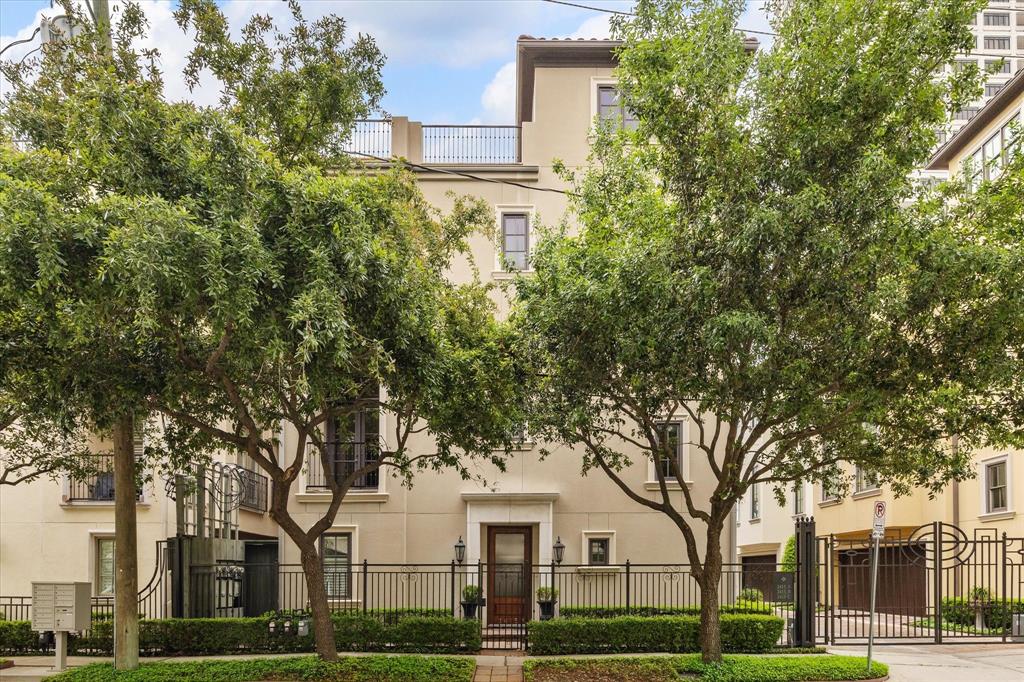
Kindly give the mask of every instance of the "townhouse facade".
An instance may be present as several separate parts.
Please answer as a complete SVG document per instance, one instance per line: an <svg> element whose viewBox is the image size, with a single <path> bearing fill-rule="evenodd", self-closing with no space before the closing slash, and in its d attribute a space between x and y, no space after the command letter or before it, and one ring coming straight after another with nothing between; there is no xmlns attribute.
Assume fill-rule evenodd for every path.
<svg viewBox="0 0 1024 682"><path fill-rule="evenodd" d="M503 473L490 464L473 465L483 483L446 471L419 473L407 489L384 468L357 481L320 544L332 604L340 609L365 603L369 578L356 575L370 566L393 566L409 575L460 569L460 584L476 584L484 593L503 597L523 619L533 616L532 591L547 578L501 576L501 566L570 567L583 589L591 589L593 575L616 576L636 565L676 571L676 589L692 598L697 586L678 577L686 562L683 538L670 519L631 500L599 471L581 477L581 453L560 446L542 458L540 444L525 438ZM566 196L546 189L566 189L553 167L556 158L569 168L585 168L595 119L632 125L616 91L614 40L548 40L522 36L517 43L516 124L503 126L429 125L400 116L358 123L350 150L365 159L406 159L428 201L443 212L452 207L452 194L480 197L494 207L494 233L472 237L469 256L454 263L448 275L455 282L467 281L477 273L488 282L510 283L519 270L529 276L529 256L541 225L556 225L566 214ZM239 482L221 487L210 471L199 476L208 489L182 503L176 483L155 474L139 496L139 586L165 579L185 553L175 537L185 535L207 541L191 550L219 579L206 598L218 607L198 615L248 615L305 605L298 550L266 514L267 480L250 463L218 453L215 466L230 467ZM32 580L88 580L99 597L112 591L113 492L105 475L87 481L47 480L0 491L0 596L28 595ZM314 459L293 486L289 504L296 518L307 528L322 516L330 500L326 477L345 474L390 446L395 430L393 415L368 410L326 426L338 469L325 472ZM714 478L706 460L687 444L690 425L678 417L665 427L676 443L680 469L697 500L710 498ZM641 452L633 452L634 463L623 476L636 491L651 498L660 495L652 462ZM419 433L408 444L413 454L433 451L430 436ZM297 435L282 427L281 451L286 453ZM494 294L501 315L509 310L505 294L497 287ZM163 613L199 613L179 604L167 606ZM669 483L676 507L683 508L683 491ZM723 546L735 547L731 527Z"/></svg>

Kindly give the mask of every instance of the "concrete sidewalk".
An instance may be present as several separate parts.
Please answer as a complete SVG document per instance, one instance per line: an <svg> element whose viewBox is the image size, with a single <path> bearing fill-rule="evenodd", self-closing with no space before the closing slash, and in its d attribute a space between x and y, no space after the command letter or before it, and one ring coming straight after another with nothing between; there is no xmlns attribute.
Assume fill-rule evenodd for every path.
<svg viewBox="0 0 1024 682"><path fill-rule="evenodd" d="M891 682L1024 682L1024 644L946 644L941 645L881 645L874 648L873 659L888 664ZM867 652L866 646L833 646L827 648L830 653L865 656Z"/></svg>

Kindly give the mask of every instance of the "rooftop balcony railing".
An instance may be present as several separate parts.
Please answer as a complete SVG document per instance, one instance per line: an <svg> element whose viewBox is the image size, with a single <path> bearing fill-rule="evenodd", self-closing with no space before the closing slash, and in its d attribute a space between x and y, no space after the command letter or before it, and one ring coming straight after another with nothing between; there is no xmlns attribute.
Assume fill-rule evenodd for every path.
<svg viewBox="0 0 1024 682"><path fill-rule="evenodd" d="M423 158L425 162L447 164L513 164L519 162L519 126L513 125L423 125Z"/></svg>
<svg viewBox="0 0 1024 682"><path fill-rule="evenodd" d="M347 151L358 158L369 161L402 157L413 163L426 163L444 165L499 165L516 164L521 161L520 127L515 125L474 125L422 124L402 117L384 120L362 120L356 122L346 147Z"/></svg>

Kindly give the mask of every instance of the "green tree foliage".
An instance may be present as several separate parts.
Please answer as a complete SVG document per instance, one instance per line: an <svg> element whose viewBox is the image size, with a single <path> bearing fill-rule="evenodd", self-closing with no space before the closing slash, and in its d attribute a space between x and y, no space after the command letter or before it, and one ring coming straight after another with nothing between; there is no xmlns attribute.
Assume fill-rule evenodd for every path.
<svg viewBox="0 0 1024 682"><path fill-rule="evenodd" d="M130 432L132 414L150 410L169 418L162 435L167 451L184 461L216 448L245 453L272 478L270 513L301 550L319 654L332 659L336 652L317 543L355 479L377 470L409 482L416 469L453 467L469 478L466 456L484 456L500 466L518 415L520 378L509 360L507 333L495 320L493 306L482 285L452 286L443 275L471 232L490 224L490 213L480 201L457 200L451 213L442 217L425 203L408 171L347 174L324 169L351 122L379 100L379 52L363 37L351 49L342 45L343 23L332 18L308 26L293 5L296 28L282 35L264 17L252 20L239 43L230 42L223 17L211 2L182 2L178 19L198 29L192 67L209 68L226 84L222 110L165 103L155 54L140 54L131 47L146 31L139 7L127 3L118 19L111 49L80 15L81 35L44 47L42 60L4 66L15 87L4 102L2 125L28 152L6 145L0 152L0 315L17 323L6 328L4 372L22 372L25 394L76 416L78 426ZM313 457L327 473L336 466L324 432L328 421L365 408L386 411L389 430L381 456L326 480L331 498L321 518L308 528L293 519L287 505L291 486ZM409 437L423 431L433 436L426 452L410 452ZM134 595L136 588L118 585L118 593ZM262 38L271 32L278 38L267 48Z"/></svg>
<svg viewBox="0 0 1024 682"><path fill-rule="evenodd" d="M938 491L949 478L968 476L970 452L991 438L1002 437L1022 354L1022 159L1010 163L1001 177L968 196L957 182L930 193L915 189L911 172L926 160L948 115L978 93L977 73L938 71L975 44L967 22L984 3L968 0L911 1L805 0L770 3L778 36L770 49L752 54L735 26L747 4L741 0L641 0L634 16L615 20L615 33L624 40L617 73L626 104L640 121L636 131L597 130L591 169L570 178L578 235L558 230L540 241L533 259L535 273L517 283L519 298L513 313L538 385L532 401L531 430L582 451L584 470L601 469L635 502L665 514L677 525L702 596L702 649L705 660L719 659L718 588L722 565L721 534L737 501L755 483L786 489L796 480L837 480L840 461L862 464L899 493L918 485ZM709 498L699 500L685 483L659 424L671 419L689 420L688 451L711 476ZM632 489L621 471L636 460L654 459L660 490L652 494ZM950 451L949 435L960 434L960 452ZM673 475L661 474L667 458Z"/></svg>

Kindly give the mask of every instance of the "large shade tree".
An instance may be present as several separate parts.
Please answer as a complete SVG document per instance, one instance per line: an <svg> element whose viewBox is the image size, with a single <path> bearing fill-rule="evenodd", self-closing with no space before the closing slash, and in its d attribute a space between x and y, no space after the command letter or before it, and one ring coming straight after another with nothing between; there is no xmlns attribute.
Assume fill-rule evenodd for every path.
<svg viewBox="0 0 1024 682"><path fill-rule="evenodd" d="M80 16L81 34L45 48L41 62L6 66L15 90L4 102L3 124L25 153L8 144L0 156L0 315L14 324L4 328L5 372L21 378L22 403L42 406L28 418L70 413L78 426L112 433L117 476L116 665L131 668L138 661L132 427L134 414L157 411L170 418L163 433L168 452L184 462L216 447L246 453L272 479L271 514L299 548L307 583L318 652L331 659L336 653L317 539L331 525L352 482L375 471L398 474L407 483L417 468L450 466L469 476L465 456L483 456L499 464L516 420L518 388L487 291L477 284L451 286L443 275L470 233L490 223L489 213L480 202L458 200L450 215L442 217L425 203L408 173L346 174L338 151L356 117L366 114L379 97L379 54L367 38L346 49L343 22L331 17L308 26L293 4L294 31L278 32L267 18L255 17L234 43L216 6L202 1L181 3L179 20L196 31L191 69L211 71L224 85L222 107L203 110L162 100L160 73L133 47L146 28L138 7L126 5L110 44ZM326 438L328 422L367 408L387 411L395 428L379 455L344 468ZM312 457L324 473L331 500L312 528L301 527L288 510L289 492ZM430 431L429 444L413 453L407 445L412 434ZM284 444L278 436L285 425L298 437Z"/></svg>
<svg viewBox="0 0 1024 682"><path fill-rule="evenodd" d="M584 470L600 469L637 503L664 514L674 523L701 595L701 645L705 661L720 659L719 590L723 567L722 536L736 503L754 485L785 489L798 480L842 480L841 461L865 466L900 493L918 485L936 491L951 477L968 476L971 450L1000 433L1021 357L1022 161L1008 162L1001 177L970 195L954 183L937 192L918 192L911 174L927 158L949 113L977 94L978 72L941 70L975 43L967 23L985 3L974 0L796 0L769 3L777 36L770 48L751 55L736 24L748 4L742 0L641 0L634 16L615 21L615 31L623 40L617 73L625 104L640 121L635 131L600 128L590 169L569 178L574 188L571 210L579 232L555 231L540 241L532 260L534 273L520 280L513 316L538 387L531 402L530 429L583 453ZM663 424L675 418L689 421L687 451L707 462L711 494L700 500L686 484ZM659 486L653 494L631 488L624 471L636 458L653 460ZM959 450L949 447L952 434L959 434Z"/></svg>

